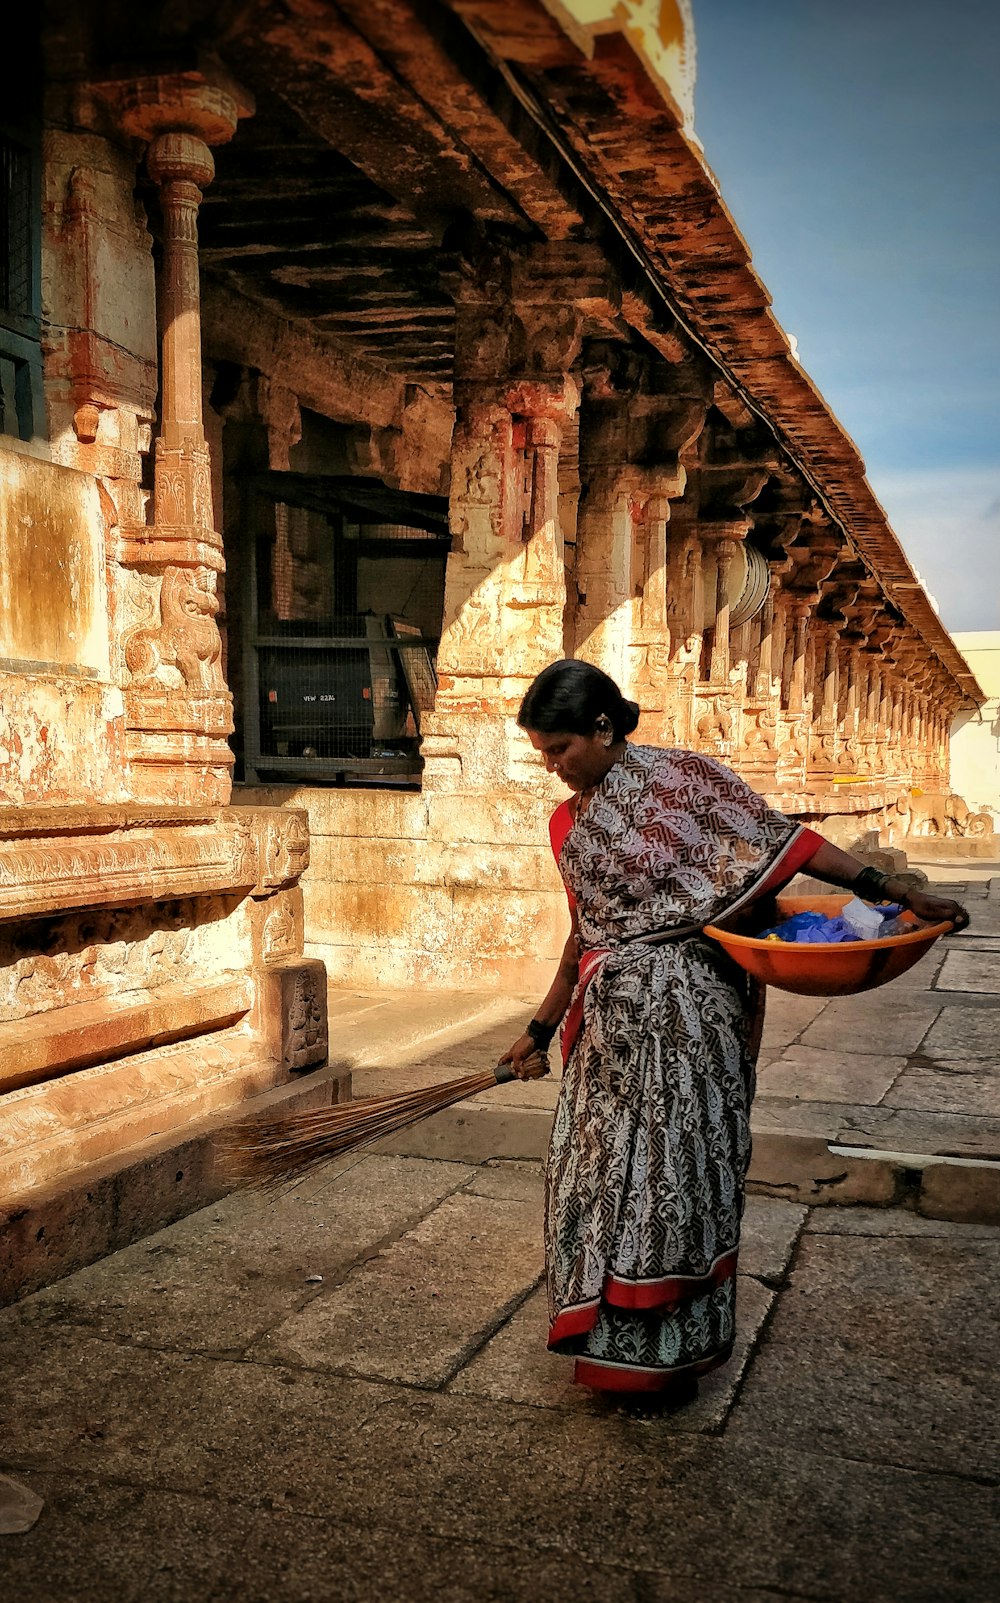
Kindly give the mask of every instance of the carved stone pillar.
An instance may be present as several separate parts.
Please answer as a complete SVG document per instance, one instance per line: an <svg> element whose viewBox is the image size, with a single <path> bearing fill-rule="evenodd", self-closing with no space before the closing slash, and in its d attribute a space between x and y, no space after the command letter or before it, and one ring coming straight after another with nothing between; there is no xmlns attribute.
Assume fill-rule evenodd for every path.
<svg viewBox="0 0 1000 1603"><path fill-rule="evenodd" d="M232 698L222 676L217 587L224 565L221 537L214 530L209 452L202 423L202 381L197 218L203 190L215 174L210 145L228 141L250 106L233 84L190 74L117 82L96 87L124 133L147 144L147 170L160 191L163 232L160 431L156 441L152 524L121 528L118 561L127 572L123 656L127 754L133 793L138 800L215 803L228 800L232 759L226 739L232 730Z"/></svg>
<svg viewBox="0 0 1000 1603"><path fill-rule="evenodd" d="M933 676L928 666L924 665L919 669L918 682L916 725L913 749L912 779L914 788L928 790L932 788L934 783L931 750L931 726L933 702Z"/></svg>
<svg viewBox="0 0 1000 1603"><path fill-rule="evenodd" d="M676 664L682 657L683 642L673 627L669 594L670 536L670 495L652 494L636 505L640 560L638 567L638 607L624 679L628 694L638 701L642 712L637 738L668 746L681 743L681 707L676 696ZM683 477L673 482L683 485Z"/></svg>
<svg viewBox="0 0 1000 1603"><path fill-rule="evenodd" d="M776 581L772 564L772 585L758 619L755 670L748 680L743 712L743 731L738 763L739 771L758 788L773 789L778 758L778 724L780 712L781 666L784 638L784 611L776 591Z"/></svg>
<svg viewBox="0 0 1000 1603"><path fill-rule="evenodd" d="M759 632L755 674L753 679L752 692L757 699L766 700L773 695L773 654L776 626L774 593L772 588L768 594L761 612L759 622Z"/></svg>
<svg viewBox="0 0 1000 1603"><path fill-rule="evenodd" d="M577 517L574 613L575 654L599 667L626 689L626 668L637 625L637 593L641 591L637 515L644 486L633 422L643 387L643 364L627 346L601 344L585 348L583 359L584 381L580 405L579 448L580 494ZM664 500L683 486L683 474L661 486Z"/></svg>
<svg viewBox="0 0 1000 1603"><path fill-rule="evenodd" d="M716 573L715 619L712 638L710 678L713 685L728 686L731 662L730 590L732 569L737 557L736 543L725 537L715 542Z"/></svg>
<svg viewBox="0 0 1000 1603"><path fill-rule="evenodd" d="M914 675L915 681L911 690L910 707L910 723L908 739L908 759L906 773L908 787L913 788L919 784L918 777L921 765L920 753L923 734L922 723L922 698L920 688L919 675Z"/></svg>
<svg viewBox="0 0 1000 1603"><path fill-rule="evenodd" d="M817 628L815 644L817 672L818 709L814 708L809 757L809 777L811 783L829 784L837 767L838 751L838 628L833 622L825 622Z"/></svg>
<svg viewBox="0 0 1000 1603"><path fill-rule="evenodd" d="M694 707L703 649L704 577L702 544L695 523L679 523L675 512L671 525L667 556L667 620L671 643L669 663L669 687L664 697L669 725L664 737L681 747L694 745Z"/></svg>
<svg viewBox="0 0 1000 1603"><path fill-rule="evenodd" d="M902 778L907 784L911 784L913 748L912 742L914 698L912 688L907 681L900 692L900 708L899 767Z"/></svg>
<svg viewBox="0 0 1000 1603"><path fill-rule="evenodd" d="M807 633L811 607L808 599L797 598L792 605L792 646L788 709L793 715L803 715L805 710Z"/></svg>
<svg viewBox="0 0 1000 1603"><path fill-rule="evenodd" d="M692 361L671 365L647 357L621 342L601 340L587 343L580 361L584 380L580 411L579 464L581 487L577 521L573 633L577 655L606 670L643 709L639 738L668 745L681 739L684 720L676 683L685 663L685 644L692 625L677 593L676 542L671 525L671 502L683 493L688 478L681 457L701 432L709 404L709 378L703 363Z"/></svg>
<svg viewBox="0 0 1000 1603"><path fill-rule="evenodd" d="M745 671L733 674L732 601L731 573L738 546L754 526L753 505L771 476L778 456L774 442L723 388L715 386L716 409L698 442L698 452L691 462L684 502L674 510L674 518L684 529L694 527L702 544L706 583L699 628L704 631L703 676L696 685L691 744L731 762L742 764L745 734L750 733L753 720L745 715Z"/></svg>
<svg viewBox="0 0 1000 1603"><path fill-rule="evenodd" d="M861 642L851 637L844 650L842 665L842 693L839 700L839 745L838 766L846 773L856 773L859 759L858 748L860 661Z"/></svg>
<svg viewBox="0 0 1000 1603"><path fill-rule="evenodd" d="M866 702L864 711L862 733L863 770L876 778L882 778L884 769L882 742L880 737L879 720L882 691L882 661L877 646L871 644L868 649L869 655Z"/></svg>
<svg viewBox="0 0 1000 1603"><path fill-rule="evenodd" d="M537 785L543 776L536 756L514 720L525 690L541 668L562 656L566 566L559 517L558 461L562 431L575 412L579 394L568 372L579 350L579 321L570 299L551 304L524 299L531 287L531 257L509 261L499 256L464 265L452 286L456 301L456 423L453 435L450 514L453 542L446 578L444 627L438 657L438 691L434 711L423 718L424 785L426 790L490 792L514 781Z"/></svg>

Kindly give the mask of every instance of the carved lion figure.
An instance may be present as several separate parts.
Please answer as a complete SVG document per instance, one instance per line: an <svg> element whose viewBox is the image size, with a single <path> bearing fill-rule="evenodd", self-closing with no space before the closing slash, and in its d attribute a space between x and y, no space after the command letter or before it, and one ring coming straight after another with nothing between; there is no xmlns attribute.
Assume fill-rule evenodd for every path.
<svg viewBox="0 0 1000 1603"><path fill-rule="evenodd" d="M219 665L222 646L217 620L220 605L213 586L214 575L210 569L171 567L164 571L161 592L161 626L137 630L128 637L125 646L125 661L134 683L142 684L158 679L161 666L176 668L188 690L206 692L218 690L221 685Z"/></svg>

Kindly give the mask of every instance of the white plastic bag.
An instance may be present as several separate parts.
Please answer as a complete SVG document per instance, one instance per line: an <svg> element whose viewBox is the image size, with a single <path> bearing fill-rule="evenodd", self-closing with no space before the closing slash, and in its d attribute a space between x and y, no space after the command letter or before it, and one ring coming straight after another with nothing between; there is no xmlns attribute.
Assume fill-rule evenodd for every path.
<svg viewBox="0 0 1000 1603"><path fill-rule="evenodd" d="M883 914L876 909L871 907L855 896L842 909L841 916L860 940L872 940L878 938L882 932Z"/></svg>

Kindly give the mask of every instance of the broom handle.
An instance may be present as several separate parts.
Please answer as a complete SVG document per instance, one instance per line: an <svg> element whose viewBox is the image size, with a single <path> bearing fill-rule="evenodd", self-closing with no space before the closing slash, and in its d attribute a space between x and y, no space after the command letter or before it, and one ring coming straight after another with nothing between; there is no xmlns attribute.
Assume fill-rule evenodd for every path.
<svg viewBox="0 0 1000 1603"><path fill-rule="evenodd" d="M512 1066L508 1061L497 1065L494 1071L495 1080L498 1085L508 1083L517 1078ZM546 1068L546 1074L551 1071ZM539 1076L532 1076L533 1079Z"/></svg>

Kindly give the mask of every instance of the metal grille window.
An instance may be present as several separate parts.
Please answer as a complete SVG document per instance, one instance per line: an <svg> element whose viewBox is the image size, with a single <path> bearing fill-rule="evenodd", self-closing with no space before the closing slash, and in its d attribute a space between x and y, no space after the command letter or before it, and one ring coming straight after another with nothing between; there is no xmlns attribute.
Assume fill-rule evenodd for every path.
<svg viewBox="0 0 1000 1603"><path fill-rule="evenodd" d="M434 704L434 657L441 628L447 551L447 503L443 498L397 493L376 481L278 472L259 475L250 484L256 505L248 560L243 563L243 696L239 711L246 779L295 779L321 783L361 780L406 783L419 777L420 717Z"/></svg>
<svg viewBox="0 0 1000 1603"><path fill-rule="evenodd" d="M2 198L2 239L0 243L0 306L5 312L27 317L32 316L33 242L33 215L32 151L5 134L0 134L0 194Z"/></svg>
<svg viewBox="0 0 1000 1603"><path fill-rule="evenodd" d="M40 126L37 85L30 67L30 55L13 50L8 54L0 82L0 433L28 440L40 431L43 414L42 373L40 342Z"/></svg>

